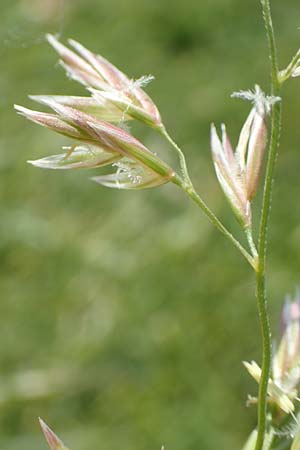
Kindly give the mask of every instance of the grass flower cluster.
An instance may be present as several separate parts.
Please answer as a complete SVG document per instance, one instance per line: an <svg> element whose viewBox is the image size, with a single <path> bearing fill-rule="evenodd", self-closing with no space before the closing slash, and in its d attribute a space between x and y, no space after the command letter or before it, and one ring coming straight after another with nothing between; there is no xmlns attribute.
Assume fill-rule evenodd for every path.
<svg viewBox="0 0 300 450"><path fill-rule="evenodd" d="M298 51L284 71L279 69L269 0L261 0L262 8L271 61L271 91L269 95L264 94L258 84L251 90L233 93L233 97L244 99L251 103L250 110L242 126L237 144L234 150L225 126L221 124L221 137L215 126L211 126L211 145L212 159L219 184L245 236L244 242L239 241L209 208L195 188L188 170L185 154L168 133L158 108L145 91L147 84L154 78L146 75L137 80L131 79L103 57L92 52L76 41L69 40L70 48L59 42L54 36L48 35L47 39L59 56L61 64L70 78L82 84L87 89L87 96L34 95L31 99L49 108L52 112L42 112L15 105L17 112L28 119L51 130L66 136L74 141L73 145L63 147L63 152L29 162L37 167L45 169L74 169L87 168L97 170L110 165L113 173L93 176L92 180L106 187L124 189L140 189L156 187L171 182L185 192L190 199L194 201L215 227L237 248L250 265L256 280L256 296L262 336L262 360L260 364L253 361L243 363L246 369L259 385L258 396L249 396L248 404L257 406L257 424L242 450L267 450L285 448L300 450L300 428L297 415L298 387L300 380L300 302L298 294L294 298L285 300L282 315L282 335L278 346L272 349L265 280L267 249L267 239L275 164L279 145L279 135L281 123L281 102L280 91L282 84L291 78L300 76L300 51ZM148 148L129 132L124 130L123 123L137 120L165 138L177 153L179 160L178 169L172 167L160 157L158 148ZM252 206L256 193L263 183L263 198L258 230L254 230ZM62 442L41 419L41 426L51 450L67 450ZM263 159L267 159L265 168Z"/></svg>

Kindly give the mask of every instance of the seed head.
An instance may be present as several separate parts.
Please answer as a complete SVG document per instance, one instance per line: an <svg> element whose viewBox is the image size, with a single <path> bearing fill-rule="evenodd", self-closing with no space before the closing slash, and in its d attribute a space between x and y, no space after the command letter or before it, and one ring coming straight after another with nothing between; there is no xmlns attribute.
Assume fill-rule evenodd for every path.
<svg viewBox="0 0 300 450"><path fill-rule="evenodd" d="M59 55L61 60L61 64L71 78L79 82L89 89L95 100L100 106L104 103L109 104L120 113L123 120L129 117L139 120L155 128L160 128L162 125L160 114L155 104L142 88L155 78L151 76L146 76L136 80L131 80L111 63L101 56L93 53L75 40L70 39L69 44L75 51L71 50L63 45L53 35L47 35L48 42L52 45Z"/></svg>
<svg viewBox="0 0 300 450"><path fill-rule="evenodd" d="M34 165L41 168L56 169L97 168L119 162L117 173L109 176L92 178L99 183L109 187L117 187L125 189L142 188L158 186L171 180L175 174L171 168L128 132L105 121L101 120L96 116L84 111L93 107L93 103L81 99L78 103L78 98L71 97L43 96L35 99L51 108L55 112L51 114L27 109L17 105L15 107L18 112L30 120L81 142L69 147L63 147L64 153L54 155L29 162Z"/></svg>
<svg viewBox="0 0 300 450"><path fill-rule="evenodd" d="M293 403L289 396L290 395L281 388L281 387L276 384L272 378L269 378L268 385L268 398L270 402L278 405L285 413L289 414L293 412L295 408ZM251 363L244 361L243 363L247 370L254 379L259 383L261 378L261 369L255 361L251 361Z"/></svg>
<svg viewBox="0 0 300 450"><path fill-rule="evenodd" d="M279 346L272 359L272 370L268 385L268 395L269 401L275 403L287 414L293 413L295 409L294 402L298 398L297 389L300 379L300 304L298 292L293 302L288 296L286 299L283 307L281 320L282 326L282 336ZM244 362L245 367L253 378L259 383L261 376L261 370L257 363L253 361L250 363Z"/></svg>
<svg viewBox="0 0 300 450"><path fill-rule="evenodd" d="M234 96L245 98L254 102L254 105L249 114L241 130L237 147L233 150L224 125L222 125L222 141L219 138L213 124L211 128L211 147L214 164L218 180L238 219L244 228L251 226L251 209L250 204L257 190L260 176L264 153L267 141L267 130L265 122L266 112L267 114L266 98L257 86L255 93L248 91L244 93L238 93Z"/></svg>

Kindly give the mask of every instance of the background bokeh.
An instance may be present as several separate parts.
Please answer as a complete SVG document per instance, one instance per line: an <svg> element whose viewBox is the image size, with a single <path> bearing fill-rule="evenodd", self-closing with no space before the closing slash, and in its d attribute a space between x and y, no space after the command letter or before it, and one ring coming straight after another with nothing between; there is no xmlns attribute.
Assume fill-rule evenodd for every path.
<svg viewBox="0 0 300 450"><path fill-rule="evenodd" d="M0 448L7 450L47 449L36 420L39 415L59 434L72 450L158 450L163 443L168 450L221 449L238 449L255 424L255 410L245 408L246 393L256 394L256 386L241 365L242 359L260 359L260 339L256 313L253 275L238 253L216 232L197 208L174 185L140 192L111 191L93 184L87 177L95 172L49 172L32 168L25 161L57 152L67 139L28 122L14 113L12 103L34 106L26 94L84 94L82 87L66 79L55 54L43 39L46 32L58 33L63 40L70 36L105 56L133 78L152 73L157 78L147 89L157 103L170 132L186 151L194 183L212 208L237 235L242 236L214 176L209 149L209 124L225 121L235 142L250 104L229 98L231 91L252 88L256 82L268 90L268 58L258 0L185 0L1 0L0 48ZM300 79L294 79L284 89L282 144L278 165L269 242L268 286L274 334L278 332L277 322L280 306L286 292L293 292L300 281L300 177ZM300 44L300 9L298 0L273 0L272 4L282 66L286 64ZM176 159L166 144L148 128L134 127L136 135L175 166ZM259 212L259 195L255 206Z"/></svg>

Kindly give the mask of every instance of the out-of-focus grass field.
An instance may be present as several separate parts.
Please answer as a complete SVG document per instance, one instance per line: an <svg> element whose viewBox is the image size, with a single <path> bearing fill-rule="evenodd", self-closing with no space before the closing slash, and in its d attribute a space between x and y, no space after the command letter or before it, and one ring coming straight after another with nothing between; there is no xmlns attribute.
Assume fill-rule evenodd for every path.
<svg viewBox="0 0 300 450"><path fill-rule="evenodd" d="M52 172L34 169L25 161L57 152L68 140L28 122L14 113L12 103L35 107L26 94L85 94L82 87L66 79L55 54L43 39L46 32L60 33L62 40L72 37L105 56L133 78L150 73L157 77L147 90L158 105L170 131L186 152L195 184L206 200L230 228L242 238L214 176L209 149L209 125L225 121L234 142L251 105L229 98L231 91L252 88L256 82L268 90L268 62L259 1L235 0L140 1L136 0L1 0L0 45L0 366L0 448L7 450L33 450L46 448L36 420L39 415L55 429L72 450L158 450L163 443L168 450L187 450L238 449L256 423L255 410L245 408L246 393L256 394L256 386L242 367L241 360L260 358L260 340L256 312L253 274L238 253L218 234L190 201L174 186L136 192L108 190L88 181L93 171ZM284 89L282 145L278 164L269 242L270 250L268 287L274 334L278 331L276 323L282 298L300 282L300 126L300 79L294 79ZM272 3L282 65L286 65L300 44L300 8L298 0L274 1ZM136 136L175 166L176 158L165 143L149 129L135 127ZM259 195L255 207L259 212Z"/></svg>

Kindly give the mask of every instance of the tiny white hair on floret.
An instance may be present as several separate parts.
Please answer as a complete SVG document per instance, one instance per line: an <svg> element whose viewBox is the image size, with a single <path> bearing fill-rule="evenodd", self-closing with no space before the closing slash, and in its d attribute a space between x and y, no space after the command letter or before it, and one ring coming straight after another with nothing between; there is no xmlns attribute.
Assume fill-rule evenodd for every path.
<svg viewBox="0 0 300 450"><path fill-rule="evenodd" d="M112 165L112 166L117 167L117 175L125 174L128 178L135 185L139 185L142 181L142 177L139 172L139 168L138 168L134 166L132 168L132 163L133 161L125 157L120 161L113 164Z"/></svg>
<svg viewBox="0 0 300 450"><path fill-rule="evenodd" d="M294 414L292 416L294 421L291 423L285 426L281 429L274 430L274 434L279 437L289 437L294 438L296 434L300 431L300 425L297 419Z"/></svg>
<svg viewBox="0 0 300 450"><path fill-rule="evenodd" d="M250 90L234 92L231 94L231 98L238 98L249 101L253 103L257 111L260 115L264 115L265 113L269 114L273 105L276 103L281 101L281 97L275 96L267 96L261 89L259 85L255 85L254 90Z"/></svg>
<svg viewBox="0 0 300 450"><path fill-rule="evenodd" d="M154 80L155 80L155 77L153 75L149 74L150 75L144 75L140 77L137 79L133 79L131 80L133 87L145 87Z"/></svg>

